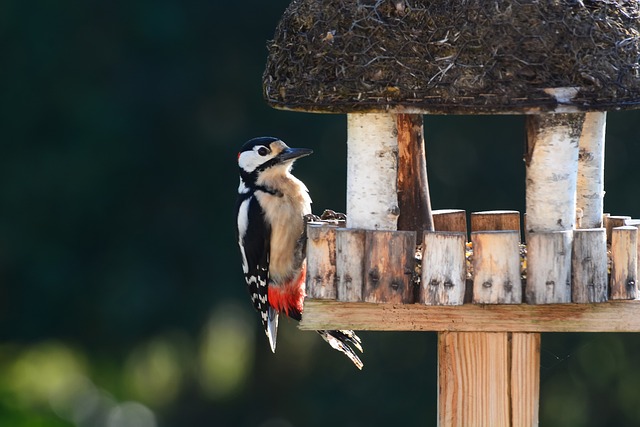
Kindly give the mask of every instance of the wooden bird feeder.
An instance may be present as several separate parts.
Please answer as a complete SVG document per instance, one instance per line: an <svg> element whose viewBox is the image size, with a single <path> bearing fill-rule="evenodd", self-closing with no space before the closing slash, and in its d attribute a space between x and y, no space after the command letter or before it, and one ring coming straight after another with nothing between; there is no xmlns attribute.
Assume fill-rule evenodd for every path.
<svg viewBox="0 0 640 427"><path fill-rule="evenodd" d="M540 332L640 332L637 274L639 221L628 217L603 215L604 144L606 111L640 106L640 11L637 2L523 1L300 0L292 2L275 31L264 77L264 96L274 108L348 114L347 224L311 223L308 227L308 281L302 329L413 330L438 331L438 426L533 426L538 425ZM422 114L503 114L526 114L526 217L515 211L474 212L468 219L465 210L432 210L429 196L422 121Z"/></svg>

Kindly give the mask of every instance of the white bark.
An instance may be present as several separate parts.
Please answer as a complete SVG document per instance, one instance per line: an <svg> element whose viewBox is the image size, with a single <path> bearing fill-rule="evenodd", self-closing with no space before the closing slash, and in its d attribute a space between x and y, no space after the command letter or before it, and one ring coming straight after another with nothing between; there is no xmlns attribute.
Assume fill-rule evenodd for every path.
<svg viewBox="0 0 640 427"><path fill-rule="evenodd" d="M546 232L570 230L574 228L576 212L576 190L579 141L585 114L546 114L529 117L528 132L528 155L526 173L526 197L527 231Z"/></svg>
<svg viewBox="0 0 640 427"><path fill-rule="evenodd" d="M585 114L585 120L579 143L579 156L577 186L577 208L582 210L582 218L578 228L597 228L602 227L604 188L604 155L606 120L606 112L591 112Z"/></svg>
<svg viewBox="0 0 640 427"><path fill-rule="evenodd" d="M347 166L347 228L357 228L387 230L396 230L399 213L397 194L397 159L398 153L396 115L388 114L347 114L348 135Z"/></svg>

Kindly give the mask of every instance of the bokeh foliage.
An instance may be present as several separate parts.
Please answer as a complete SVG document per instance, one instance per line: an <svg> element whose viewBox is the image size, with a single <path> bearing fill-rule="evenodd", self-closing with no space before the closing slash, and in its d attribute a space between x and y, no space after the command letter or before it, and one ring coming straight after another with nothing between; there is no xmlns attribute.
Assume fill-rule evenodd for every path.
<svg viewBox="0 0 640 427"><path fill-rule="evenodd" d="M316 154L300 161L295 173L310 186L316 213L325 208L345 210L345 116L305 114L271 110L262 101L261 78L269 39L287 1L216 2L163 0L58 2L48 1L20 2L0 2L0 38L4 41L0 83L0 425L23 427L116 426L327 426L435 425L436 397L435 333L363 333L365 371L359 372L312 333L297 331L293 322L282 321L277 354L271 354L244 289L233 230L233 211L237 181L235 154L241 143L255 135L277 135L294 146L312 147ZM543 337L541 425L549 426L640 425L640 375L635 368L640 338L632 334L548 334ZM520 209L524 208L523 117L435 117L424 119L433 208ZM640 217L640 200L637 196L640 120L637 112L609 114L607 142L606 207L612 213Z"/></svg>

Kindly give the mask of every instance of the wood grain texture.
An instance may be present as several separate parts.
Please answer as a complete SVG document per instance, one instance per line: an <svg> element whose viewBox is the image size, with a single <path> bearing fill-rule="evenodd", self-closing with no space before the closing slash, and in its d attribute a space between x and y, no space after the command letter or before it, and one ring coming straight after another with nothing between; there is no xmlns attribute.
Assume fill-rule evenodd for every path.
<svg viewBox="0 0 640 427"><path fill-rule="evenodd" d="M473 212L470 217L471 227L471 231L487 231L510 230L514 230L520 232L520 223L521 221L519 212L512 210L496 210L492 211L487 211Z"/></svg>
<svg viewBox="0 0 640 427"><path fill-rule="evenodd" d="M419 293L419 302L424 304L441 305L461 305L464 301L466 281L466 261L465 257L466 233L440 232L425 232L423 238L423 245L421 279L421 287Z"/></svg>
<svg viewBox="0 0 640 427"><path fill-rule="evenodd" d="M640 225L640 219L628 219L630 220L625 220L625 222L624 226L632 226L638 229L638 235L640 236ZM640 270L640 237L637 239L637 258L636 265L637 265L639 272ZM640 297L640 285L636 280L636 284L638 287L639 293L638 297Z"/></svg>
<svg viewBox="0 0 640 427"><path fill-rule="evenodd" d="M423 230L434 231L426 166L425 147L423 133L423 115L407 114L397 114L398 163L397 181L398 203L400 212L397 224L397 230L417 231L419 241Z"/></svg>
<svg viewBox="0 0 640 427"><path fill-rule="evenodd" d="M438 426L459 427L478 426L533 427L538 425L540 349L540 334L516 333L488 333L442 332L438 335L438 384L439 396Z"/></svg>
<svg viewBox="0 0 640 427"><path fill-rule="evenodd" d="M606 232L605 228L590 228L588 229L578 229L573 231L572 268L572 283L571 287L572 295L572 301L575 303L593 303L606 301L608 297L607 255Z"/></svg>
<svg viewBox="0 0 640 427"><path fill-rule="evenodd" d="M522 287L520 275L519 240L519 232L514 230L507 231L486 231L472 232L471 237L474 251L473 258L473 302L488 304L517 304L522 302Z"/></svg>
<svg viewBox="0 0 640 427"><path fill-rule="evenodd" d="M338 329L404 331L455 331L478 332L640 332L640 301L610 301L596 304L494 305L467 304L460 306L430 306L419 304L392 304L348 303L325 300L306 299L304 316L299 328L307 330Z"/></svg>
<svg viewBox="0 0 640 427"><path fill-rule="evenodd" d="M307 225L307 273L306 292L309 297L313 298L332 299L336 299L336 283L335 236L336 226L328 224L316 223L311 223Z"/></svg>
<svg viewBox="0 0 640 427"><path fill-rule="evenodd" d="M512 353L511 368L511 411L512 415L511 426L515 427L522 426L538 426L539 416L540 374L540 357L541 335L537 333L511 333L511 349Z"/></svg>
<svg viewBox="0 0 640 427"><path fill-rule="evenodd" d="M438 335L438 425L446 427L493 426L510 426L510 398L509 394L510 386L509 378L510 356L508 333L481 333L443 332Z"/></svg>
<svg viewBox="0 0 640 427"><path fill-rule="evenodd" d="M413 302L414 294L412 279L415 266L416 232L407 231L382 231L366 230L366 237L364 267L364 281L363 300L369 302L382 302L409 303Z"/></svg>
<svg viewBox="0 0 640 427"><path fill-rule="evenodd" d="M435 231L454 232L462 232L467 234L467 228L466 211L458 209L441 209L437 210L433 210L432 215L434 223L434 227Z"/></svg>
<svg viewBox="0 0 640 427"><path fill-rule="evenodd" d="M572 229L567 231L545 232L528 232L527 237L527 277L525 290L527 303L534 304L567 303L571 301L571 269Z"/></svg>
<svg viewBox="0 0 640 427"><path fill-rule="evenodd" d="M366 235L365 230L359 229L354 229L338 228L336 231L336 277L337 283L336 296L338 300L342 301L355 302L362 301L362 296L364 280L364 262L365 240Z"/></svg>
<svg viewBox="0 0 640 427"><path fill-rule="evenodd" d="M604 215L603 218L604 226L606 229L607 239L607 243L611 244L612 228L619 227L627 225L631 225L630 223L632 220L630 216L610 215Z"/></svg>
<svg viewBox="0 0 640 427"><path fill-rule="evenodd" d="M611 299L634 299L639 297L638 293L637 272L637 259L638 229L634 226L613 227L612 232L611 254L612 262L610 287L611 289Z"/></svg>

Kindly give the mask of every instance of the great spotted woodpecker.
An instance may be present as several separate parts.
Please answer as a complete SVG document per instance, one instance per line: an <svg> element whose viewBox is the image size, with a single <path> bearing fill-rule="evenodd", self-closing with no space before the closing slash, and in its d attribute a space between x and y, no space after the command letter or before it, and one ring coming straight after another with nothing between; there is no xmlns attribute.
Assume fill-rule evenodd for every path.
<svg viewBox="0 0 640 427"><path fill-rule="evenodd" d="M240 180L236 210L237 218L237 234L245 280L254 306L259 313L272 350L275 353L279 312L299 321L302 316L306 274L306 238L305 234L306 216L311 214L311 201L306 186L290 173L293 164L296 159L312 154L312 150L304 148L290 148L281 140L271 137L258 137L245 142L238 154ZM342 352L361 370L363 364L351 346L362 352L361 339L351 330L322 330L317 332L335 349Z"/></svg>

